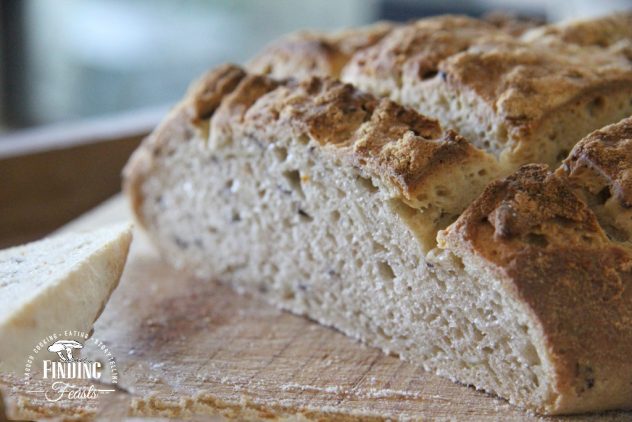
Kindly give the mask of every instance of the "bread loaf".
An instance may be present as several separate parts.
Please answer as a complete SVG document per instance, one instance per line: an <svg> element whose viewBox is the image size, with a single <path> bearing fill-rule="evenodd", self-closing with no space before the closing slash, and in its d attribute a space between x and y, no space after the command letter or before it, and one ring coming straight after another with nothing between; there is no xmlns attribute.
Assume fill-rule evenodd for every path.
<svg viewBox="0 0 632 422"><path fill-rule="evenodd" d="M525 163L538 162L556 166L564 159L577 140L599 127L616 122L632 113L632 78L630 22L632 13L622 14L590 21L546 25L532 30L518 37L487 22L459 16L445 16L429 18L393 28L377 42L357 50L340 71L343 80L376 95L389 97L422 113L437 118L444 127L456 130L474 144L499 156L505 174ZM293 66L274 73L277 78L310 72L300 66L303 49L295 48ZM267 50L254 62L276 60L273 51ZM251 69L256 72L266 70L255 66Z"/></svg>
<svg viewBox="0 0 632 422"><path fill-rule="evenodd" d="M504 181L492 182L479 199L473 200L500 171L495 158L437 122L391 100L381 99L329 78L310 77L300 81L252 75L235 66L221 66L202 78L152 135L136 151L125 169L124 186L137 218L171 265L205 279L219 279L242 291L257 293L273 304L338 329L351 336L449 378L504 397L511 402L547 414L632 407L631 370L625 358L632 350L630 251L609 239L567 175L555 175L541 165L527 166ZM605 340L617 342L606 352L602 346ZM601 270L608 274L608 279L597 278ZM456 223L450 224L472 202Z"/></svg>

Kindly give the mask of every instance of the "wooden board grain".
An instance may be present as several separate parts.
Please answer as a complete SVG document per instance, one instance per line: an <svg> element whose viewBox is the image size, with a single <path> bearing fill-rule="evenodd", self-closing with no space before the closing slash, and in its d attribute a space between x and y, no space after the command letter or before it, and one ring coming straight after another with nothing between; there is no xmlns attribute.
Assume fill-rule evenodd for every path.
<svg viewBox="0 0 632 422"><path fill-rule="evenodd" d="M274 308L252 297L239 295L223 284L185 277L166 266L141 233L137 231L123 279L95 326L94 334L109 346L116 357L120 375L119 391L81 409L83 416L98 415L105 418L120 418L126 416L147 416L177 418L235 418L241 420L267 419L368 420L396 419L417 420L547 420L632 420L632 414L619 412L570 418L544 418L528 414L496 398L425 372L392 356L362 345L336 331ZM53 407L38 397L24 393L17 380L5 376L2 381L12 417L32 418L76 413L77 403L59 402ZM94 212L72 224L68 229L78 230L130 218L122 198L115 198Z"/></svg>

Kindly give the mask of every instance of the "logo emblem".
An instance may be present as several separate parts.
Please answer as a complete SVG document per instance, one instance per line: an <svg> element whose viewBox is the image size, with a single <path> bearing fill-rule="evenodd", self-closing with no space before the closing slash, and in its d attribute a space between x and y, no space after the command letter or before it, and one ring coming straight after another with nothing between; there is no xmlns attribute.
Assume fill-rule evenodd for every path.
<svg viewBox="0 0 632 422"><path fill-rule="evenodd" d="M28 392L34 394L42 394L47 401L56 402L64 398L72 400L89 400L98 398L100 394L105 394L116 391L115 387L118 381L118 372L115 360L109 347L96 337L89 338L87 333L75 331L62 331L43 338L32 350L32 354L27 359L24 372L24 380ZM88 351L90 358L81 357L82 351Z"/></svg>

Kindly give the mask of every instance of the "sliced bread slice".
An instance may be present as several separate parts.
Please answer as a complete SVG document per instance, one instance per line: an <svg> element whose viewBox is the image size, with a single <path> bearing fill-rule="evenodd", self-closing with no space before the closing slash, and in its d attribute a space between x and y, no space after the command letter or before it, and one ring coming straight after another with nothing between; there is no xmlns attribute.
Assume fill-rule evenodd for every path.
<svg viewBox="0 0 632 422"><path fill-rule="evenodd" d="M23 371L28 357L38 343L49 336L67 331L90 333L93 323L102 311L110 295L117 285L123 270L132 236L130 224L125 223L83 233L62 234L24 245L0 251L0 372Z"/></svg>

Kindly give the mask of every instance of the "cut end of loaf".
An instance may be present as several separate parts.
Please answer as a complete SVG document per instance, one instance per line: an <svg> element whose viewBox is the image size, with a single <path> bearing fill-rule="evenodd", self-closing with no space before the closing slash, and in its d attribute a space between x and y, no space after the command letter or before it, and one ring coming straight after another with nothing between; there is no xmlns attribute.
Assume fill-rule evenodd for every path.
<svg viewBox="0 0 632 422"><path fill-rule="evenodd" d="M632 319L632 253L608 239L594 213L563 178L551 173L545 166L529 164L508 178L491 184L454 224L439 234L439 245L454 253L464 261L468 279L476 278L481 273L491 274L507 286L508 293L536 323L532 333L538 354L546 357L551 397L539 410L551 413L564 413L617 408L630 408L632 366L627 357L632 349L632 330L627 322Z"/></svg>
<svg viewBox="0 0 632 422"><path fill-rule="evenodd" d="M616 124L610 125L594 132L580 141L571 152L569 156L558 169L556 173L565 178L575 191L591 208L595 213L601 225L611 240L628 247L632 246L632 118L627 118Z"/></svg>

